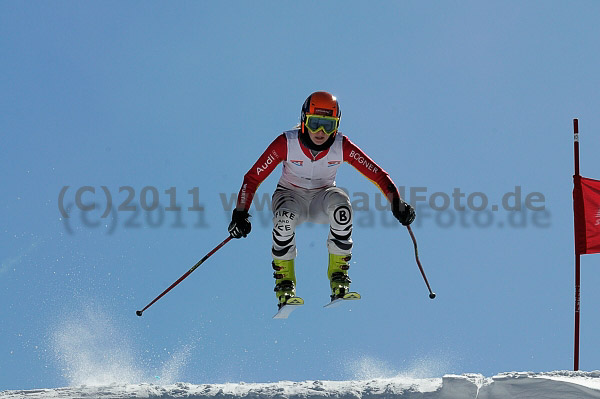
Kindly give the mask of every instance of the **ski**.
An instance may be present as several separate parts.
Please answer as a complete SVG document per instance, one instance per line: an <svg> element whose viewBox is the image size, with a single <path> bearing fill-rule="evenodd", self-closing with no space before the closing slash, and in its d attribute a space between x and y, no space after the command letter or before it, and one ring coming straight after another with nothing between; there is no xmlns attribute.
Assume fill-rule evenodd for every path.
<svg viewBox="0 0 600 399"><path fill-rule="evenodd" d="M292 312L304 304L304 300L299 297L292 297L287 300L286 304L281 307L278 311L273 317L273 319L287 319Z"/></svg>
<svg viewBox="0 0 600 399"><path fill-rule="evenodd" d="M361 299L361 295L359 293L355 292L348 292L350 293L346 293L343 297L339 298L337 298L328 303L328 304L324 305L325 308L331 308L336 307L340 305L345 301L352 300L356 300Z"/></svg>

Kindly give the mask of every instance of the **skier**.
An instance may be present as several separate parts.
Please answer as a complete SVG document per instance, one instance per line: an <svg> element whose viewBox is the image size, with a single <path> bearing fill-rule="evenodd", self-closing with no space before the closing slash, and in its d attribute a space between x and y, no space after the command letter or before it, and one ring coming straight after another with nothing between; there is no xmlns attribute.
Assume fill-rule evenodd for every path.
<svg viewBox="0 0 600 399"><path fill-rule="evenodd" d="M351 281L348 272L353 243L351 238L353 214L349 196L335 185L336 171L342 162L348 162L367 178L376 184L391 203L392 214L406 227L415 220L415 210L402 199L394 183L386 172L343 134L338 132L341 114L337 99L331 93L321 91L310 94L302 106L300 124L293 129L283 133L276 138L245 175L228 230L233 238L247 237L251 230L248 211L257 188L282 161L282 174L272 198L273 221L272 240L272 250L276 297L280 309L287 304L302 304L303 300L296 296L295 260L297 252L295 242L295 228L303 222L330 224L327 246L329 254L327 275L330 282L332 300L348 296Z"/></svg>

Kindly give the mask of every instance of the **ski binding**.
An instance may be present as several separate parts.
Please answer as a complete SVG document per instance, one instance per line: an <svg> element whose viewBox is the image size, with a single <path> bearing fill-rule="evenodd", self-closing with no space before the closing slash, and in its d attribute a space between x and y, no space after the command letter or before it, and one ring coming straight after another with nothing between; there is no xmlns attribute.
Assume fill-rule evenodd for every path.
<svg viewBox="0 0 600 399"><path fill-rule="evenodd" d="M273 317L273 319L287 319L290 314L295 310L304 304L304 300L299 297L290 297L287 301L279 310Z"/></svg>
<svg viewBox="0 0 600 399"><path fill-rule="evenodd" d="M361 299L361 295L359 293L355 292L348 292L342 297L334 299L329 303L323 306L326 308L331 308L336 307L340 305L345 301L350 300L357 300Z"/></svg>

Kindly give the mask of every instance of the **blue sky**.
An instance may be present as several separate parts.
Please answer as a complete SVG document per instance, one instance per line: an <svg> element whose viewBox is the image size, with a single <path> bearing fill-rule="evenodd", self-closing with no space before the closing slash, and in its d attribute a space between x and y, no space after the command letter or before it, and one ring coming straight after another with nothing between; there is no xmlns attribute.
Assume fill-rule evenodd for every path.
<svg viewBox="0 0 600 399"><path fill-rule="evenodd" d="M545 371L572 368L573 325L572 118L580 118L582 176L600 178L597 156L600 151L599 83L600 5L595 1L414 2L271 2L243 2L71 2L43 3L3 2L0 6L0 154L2 203L0 209L0 389L54 387L83 382L105 371L131 382L140 379L203 382L344 379L408 372L437 376L446 373L480 372L486 375L513 370ZM343 113L340 129L388 172L397 184L425 195L414 226L422 262L438 298L431 302L415 263L410 236L374 205L379 190L348 165L339 169L338 184L348 190L357 208L351 278L364 299L348 308L322 309L328 298L326 227L305 225L298 229L298 289L307 304L285 322L270 319L276 309L270 265L270 214L253 208L253 231L247 239L232 241L140 318L134 314L227 236L227 199L239 190L244 174L275 136L297 123L304 99L315 90L327 90L338 96ZM597 369L600 355L596 339L600 318L593 310L600 301L600 257L583 256L581 370ZM489 200L487 210L436 211L426 204L435 192L439 204L457 188L477 206L483 195ZM541 193L544 211L510 212L502 207L502 197L519 189L522 195ZM98 203L96 211L82 212L74 205L76 189L89 185L97 192L83 194L84 203ZM159 209L140 211L142 190L151 204L152 187L157 190ZM259 187L258 197L271 194L280 175L280 169ZM137 212L117 211L127 197L126 185L131 187ZM113 196L114 209L108 218L100 218L106 204L102 186ZM59 192L67 185L64 204L71 212L68 221L59 212ZM181 212L166 211L173 186ZM190 211L195 187L202 212Z"/></svg>

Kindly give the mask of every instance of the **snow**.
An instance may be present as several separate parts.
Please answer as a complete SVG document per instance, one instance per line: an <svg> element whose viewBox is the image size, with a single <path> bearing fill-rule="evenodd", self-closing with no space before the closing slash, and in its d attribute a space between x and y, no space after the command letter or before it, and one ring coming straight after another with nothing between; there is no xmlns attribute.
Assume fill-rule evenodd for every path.
<svg viewBox="0 0 600 399"><path fill-rule="evenodd" d="M462 399L512 399L516 398L575 399L600 398L600 371L588 372L555 371L542 373L526 372L516 372L504 373L491 377L485 377L480 374L446 375L441 378L414 378L403 376L391 378L350 381L282 381L274 383L248 383L204 384L177 383L168 385L142 384L85 385L74 387L0 392L0 399L25 398L180 398L286 398L319 399L324 398L355 399L359 398Z"/></svg>

